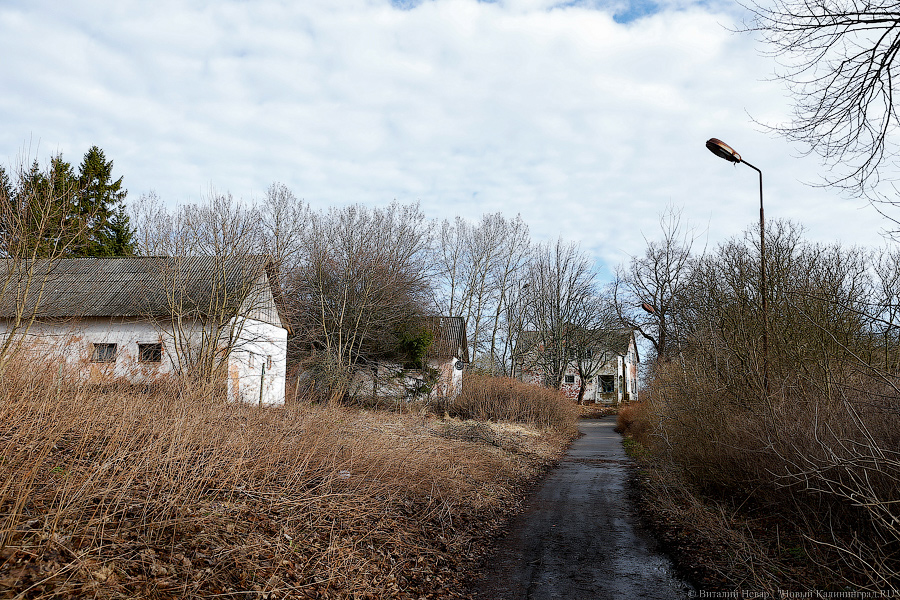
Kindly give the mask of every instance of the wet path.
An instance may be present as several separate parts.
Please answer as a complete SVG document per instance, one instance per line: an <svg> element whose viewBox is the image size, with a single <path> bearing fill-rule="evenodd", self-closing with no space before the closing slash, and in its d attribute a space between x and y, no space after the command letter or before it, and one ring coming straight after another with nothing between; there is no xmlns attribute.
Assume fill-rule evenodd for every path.
<svg viewBox="0 0 900 600"><path fill-rule="evenodd" d="M513 522L510 532L500 541L494 556L489 559L483 578L475 587L478 600L611 599L643 598L669 600L688 597L689 588L674 577L671 565L667 558L655 552L653 541L639 527L627 497L628 460L622 446L621 437L614 432L615 417L596 420L582 420L578 426L584 435L575 441L567 454L529 501L526 513Z"/></svg>

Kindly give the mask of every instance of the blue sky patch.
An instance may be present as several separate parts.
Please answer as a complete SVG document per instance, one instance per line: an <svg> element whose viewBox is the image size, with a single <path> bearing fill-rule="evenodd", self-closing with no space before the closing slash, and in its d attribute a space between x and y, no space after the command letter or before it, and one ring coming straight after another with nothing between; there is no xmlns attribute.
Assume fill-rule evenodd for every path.
<svg viewBox="0 0 900 600"><path fill-rule="evenodd" d="M622 24L627 24L643 17L658 13L661 9L660 5L652 0L632 0L624 2L617 2L613 0L561 0L548 7L548 10L563 9L573 7L579 7L610 11L614 10L613 17L616 22ZM429 0L390 0L392 7L401 10L412 10ZM496 3L497 0L475 0L480 3ZM701 0L700 4L704 4L706 0Z"/></svg>
<svg viewBox="0 0 900 600"><path fill-rule="evenodd" d="M402 10L411 10L422 4L424 0L391 0L391 5L395 8Z"/></svg>
<svg viewBox="0 0 900 600"><path fill-rule="evenodd" d="M654 14L660 11L660 6L651 0L631 0L623 10L621 9L615 12L613 16L614 21L621 24L626 24L647 16Z"/></svg>

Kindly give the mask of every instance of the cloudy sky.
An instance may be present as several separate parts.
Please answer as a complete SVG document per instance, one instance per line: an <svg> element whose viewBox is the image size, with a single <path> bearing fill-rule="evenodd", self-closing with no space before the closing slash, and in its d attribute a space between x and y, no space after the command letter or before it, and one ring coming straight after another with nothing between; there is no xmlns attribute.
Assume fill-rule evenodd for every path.
<svg viewBox="0 0 900 600"><path fill-rule="evenodd" d="M716 158L703 147L707 138L721 137L765 173L766 216L803 222L813 240L874 244L886 222L863 202L805 184L816 181L822 169L814 157L801 158L796 147L761 130L754 120L777 123L790 113L782 84L770 80L775 65L751 36L729 32L746 17L737 4L723 0L602 0L595 2L540 0L215 0L104 1L4 0L0 6L0 161L10 166L23 156L45 160L57 151L75 165L91 144L101 146L124 179L132 203L151 190L168 203L197 202L211 187L248 200L259 198L273 181L282 182L314 207L352 203L419 202L429 217L479 219L484 212L521 213L538 241L562 236L579 242L609 269L643 248L643 236L656 236L659 216L668 204L677 205L711 245L741 232L758 218L757 174Z"/></svg>

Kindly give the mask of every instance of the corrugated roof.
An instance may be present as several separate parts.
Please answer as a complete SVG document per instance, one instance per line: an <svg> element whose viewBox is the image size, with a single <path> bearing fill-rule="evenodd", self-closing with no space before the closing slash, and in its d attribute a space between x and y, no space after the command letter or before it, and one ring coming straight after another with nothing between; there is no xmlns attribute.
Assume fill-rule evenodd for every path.
<svg viewBox="0 0 900 600"><path fill-rule="evenodd" d="M600 329L591 331L591 335L587 336L597 341L595 348L602 343L606 350L622 356L626 355L633 335L633 330L626 328L619 329ZM538 344L540 340L540 332L534 331L522 331L519 337L519 343L521 347L517 352L524 352Z"/></svg>
<svg viewBox="0 0 900 600"><path fill-rule="evenodd" d="M260 276L266 272L272 261L263 255L237 258L199 257L153 257L85 258L28 261L0 264L1 281L10 281L5 290L0 290L0 318L12 317L23 298L26 315L37 307L37 316L45 318L88 317L142 317L171 315L173 306L179 306L179 312L209 314L211 306L239 307Z"/></svg>
<svg viewBox="0 0 900 600"><path fill-rule="evenodd" d="M426 319L426 326L434 335L434 339L427 351L427 357L433 358L447 359L457 357L463 362L469 363L468 345L466 333L465 320L461 317L439 316L431 316Z"/></svg>

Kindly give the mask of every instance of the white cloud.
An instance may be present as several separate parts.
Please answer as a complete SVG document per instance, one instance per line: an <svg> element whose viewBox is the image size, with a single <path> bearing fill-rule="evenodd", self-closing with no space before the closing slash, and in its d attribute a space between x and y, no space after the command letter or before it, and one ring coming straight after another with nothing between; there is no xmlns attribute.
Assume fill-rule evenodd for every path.
<svg viewBox="0 0 900 600"><path fill-rule="evenodd" d="M654 235L659 212L669 203L685 206L685 217L707 227L713 242L736 234L756 220L756 172L715 159L702 145L712 135L724 139L765 172L767 216L801 219L815 239L869 242L881 219L830 191L808 188L797 181L816 179L816 161L795 159L785 141L761 133L748 117L782 120L788 108L778 84L764 81L773 65L758 55L752 40L725 30L739 18L731 5L660 2L659 11L624 25L612 19L624 5L520 0L480 3L473 0L433 0L396 8L387 1L315 2L240 1L143 3L127 2L12 2L0 8L0 154L13 161L28 139L40 140L40 157L59 150L74 163L92 143L102 147L124 177L132 199L153 188L169 202L196 200L210 184L243 197L259 196L272 181L282 181L313 205L420 201L429 215L477 218L485 211L521 212L537 237L578 239L608 264L619 261L643 247L640 231Z"/></svg>

